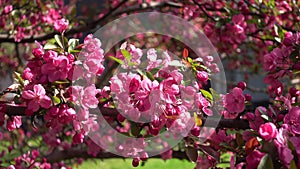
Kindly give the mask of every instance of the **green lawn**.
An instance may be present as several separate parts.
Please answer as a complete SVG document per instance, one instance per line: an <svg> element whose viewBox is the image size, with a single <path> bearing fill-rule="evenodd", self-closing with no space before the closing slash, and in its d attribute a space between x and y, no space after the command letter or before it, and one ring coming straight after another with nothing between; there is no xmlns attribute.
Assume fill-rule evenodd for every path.
<svg viewBox="0 0 300 169"><path fill-rule="evenodd" d="M164 161L161 159L150 159L146 162L144 166L139 165L141 166L134 168L131 164L131 159L125 159L127 160L119 159L113 159L99 160L93 159L95 160L90 160L83 162L84 163L76 168L79 169L134 169L184 169L193 169L197 165L187 160L184 160L172 159L170 160ZM229 167L229 166L228 162L226 162L218 165L218 167L225 168Z"/></svg>
<svg viewBox="0 0 300 169"><path fill-rule="evenodd" d="M78 169L132 169L135 167L132 167L130 159L122 160L124 159L107 159L102 161L100 160L91 160L85 161L82 165L78 166ZM145 164L144 166L139 165L141 166L134 168L137 169L192 169L197 165L186 160L181 160L175 159L164 161L160 159L149 159Z"/></svg>

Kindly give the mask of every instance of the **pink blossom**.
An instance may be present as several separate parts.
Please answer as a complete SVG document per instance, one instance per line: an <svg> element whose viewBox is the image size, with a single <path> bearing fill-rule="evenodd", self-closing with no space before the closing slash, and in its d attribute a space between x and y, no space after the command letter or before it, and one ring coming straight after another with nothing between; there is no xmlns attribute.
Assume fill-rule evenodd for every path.
<svg viewBox="0 0 300 169"><path fill-rule="evenodd" d="M241 113L245 108L244 101L245 103L245 97L244 97L242 89L235 87L230 93L225 96L225 105L224 105L227 110L232 113L236 112L237 113Z"/></svg>
<svg viewBox="0 0 300 169"><path fill-rule="evenodd" d="M25 80L27 80L31 81L34 75L33 74L31 71L32 70L28 67L24 69L22 76Z"/></svg>
<svg viewBox="0 0 300 169"><path fill-rule="evenodd" d="M225 119L234 119L238 117L239 113L234 112L230 112L226 110L224 110L220 113L224 116Z"/></svg>
<svg viewBox="0 0 300 169"><path fill-rule="evenodd" d="M15 129L20 127L22 125L22 121L21 116L13 116L13 117L8 119L7 122L6 127L8 131L11 131Z"/></svg>
<svg viewBox="0 0 300 169"><path fill-rule="evenodd" d="M214 115L213 114L212 110L207 107L211 106L210 102L206 100L207 99L203 97L201 93L197 93L196 95L195 93L195 104L197 107L198 108L203 111L206 115L210 116Z"/></svg>
<svg viewBox="0 0 300 169"><path fill-rule="evenodd" d="M133 78L130 80L129 89L129 93L130 93L137 91L139 88L141 83L140 78Z"/></svg>
<svg viewBox="0 0 300 169"><path fill-rule="evenodd" d="M154 49L152 48L148 50L147 53L148 64L147 67L147 71L151 71L149 70L159 67L162 62L162 60L161 59L157 59L157 55L156 52L158 52Z"/></svg>
<svg viewBox="0 0 300 169"><path fill-rule="evenodd" d="M277 148L278 150L278 155L280 160L283 164L284 165L288 168L290 167L290 163L292 159L293 160L294 157L291 150L286 146L282 146Z"/></svg>
<svg viewBox="0 0 300 169"><path fill-rule="evenodd" d="M83 92L81 96L82 104L83 107L88 108L95 108L97 107L99 102L97 98L96 99L96 95L98 92L95 86L96 85L93 85L86 87Z"/></svg>
<svg viewBox="0 0 300 169"><path fill-rule="evenodd" d="M295 149L298 156L300 155L300 138L298 137L292 137L288 139L290 140L290 141L293 145Z"/></svg>
<svg viewBox="0 0 300 169"><path fill-rule="evenodd" d="M68 123L73 121L75 119L76 115L76 113L74 109L73 108L69 108L65 105L62 105L59 111L59 114L58 119L61 124L68 124Z"/></svg>
<svg viewBox="0 0 300 169"><path fill-rule="evenodd" d="M295 134L300 134L300 107L296 106L289 110L288 114L285 116L284 121L285 124L288 124L290 131Z"/></svg>
<svg viewBox="0 0 300 169"><path fill-rule="evenodd" d="M37 58L41 58L44 54L44 50L41 48L35 48L32 50L32 54Z"/></svg>
<svg viewBox="0 0 300 169"><path fill-rule="evenodd" d="M15 166L13 165L11 165L6 168L8 169L15 169Z"/></svg>
<svg viewBox="0 0 300 169"><path fill-rule="evenodd" d="M59 80L64 80L68 77L68 73L72 66L69 62L68 58L65 56L61 55L57 57L54 57L52 61L47 63L43 65L41 70L44 75L47 75L49 82L53 82Z"/></svg>
<svg viewBox="0 0 300 169"><path fill-rule="evenodd" d="M168 150L160 154L162 159L163 160L172 159L173 150L171 149L169 150Z"/></svg>
<svg viewBox="0 0 300 169"><path fill-rule="evenodd" d="M173 77L170 77L164 80L160 83L160 90L166 94L171 96L179 94L179 87L176 81Z"/></svg>
<svg viewBox="0 0 300 169"><path fill-rule="evenodd" d="M53 25L55 30L56 30L61 33L67 29L69 25L69 21L64 18L58 20L56 20Z"/></svg>
<svg viewBox="0 0 300 169"><path fill-rule="evenodd" d="M58 53L54 51L50 50L49 50L43 55L43 59L47 62L50 62L55 59L58 55Z"/></svg>
<svg viewBox="0 0 300 169"><path fill-rule="evenodd" d="M13 10L13 6L11 5L7 5L6 7L5 5L3 12L6 14L12 11Z"/></svg>
<svg viewBox="0 0 300 169"><path fill-rule="evenodd" d="M275 70L277 66L277 61L276 63L277 58L275 58L275 56L271 54L267 53L269 54L264 55L264 69L267 71L273 71Z"/></svg>
<svg viewBox="0 0 300 169"><path fill-rule="evenodd" d="M196 77L197 75L197 80L199 80L201 82L206 82L208 80L208 76L207 72L203 71L198 71Z"/></svg>
<svg viewBox="0 0 300 169"><path fill-rule="evenodd" d="M264 153L263 153L257 150L256 150L252 152L246 157L247 166L246 169L256 169L258 165L261 160L261 158L266 154Z"/></svg>
<svg viewBox="0 0 300 169"><path fill-rule="evenodd" d="M39 84L33 86L33 90L27 90L23 91L22 98L28 100L28 107L27 109L31 112L35 112L41 107L48 109L51 105L51 98L46 95L46 92L43 86Z"/></svg>
<svg viewBox="0 0 300 169"><path fill-rule="evenodd" d="M234 30L238 33L243 33L244 31L245 26L246 28L246 24L245 20L244 22L245 18L242 14L237 14L239 15L234 15L232 19L232 21L234 24Z"/></svg>
<svg viewBox="0 0 300 169"><path fill-rule="evenodd" d="M278 132L276 127L273 123L269 122L268 123L262 124L259 128L259 133L261 137L267 141L269 141L275 138L276 138Z"/></svg>
<svg viewBox="0 0 300 169"><path fill-rule="evenodd" d="M294 33L294 34L291 32L287 32L286 31L285 36L283 40L283 44L287 46L292 46L292 45L300 42L300 33Z"/></svg>

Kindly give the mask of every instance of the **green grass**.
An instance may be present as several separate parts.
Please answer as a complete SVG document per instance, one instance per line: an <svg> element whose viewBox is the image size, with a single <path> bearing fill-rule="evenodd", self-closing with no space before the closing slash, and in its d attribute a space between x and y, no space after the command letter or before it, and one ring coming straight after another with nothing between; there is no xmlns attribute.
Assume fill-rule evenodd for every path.
<svg viewBox="0 0 300 169"><path fill-rule="evenodd" d="M181 160L175 159L164 161L161 159L150 159L146 162L144 166L139 165L141 166L134 168L131 164L132 159L125 159L127 160L119 159L108 159L104 160L91 160L85 161L82 165L78 166L78 168L76 169L134 169L183 169L192 169L194 168L196 164L188 161L186 160Z"/></svg>
<svg viewBox="0 0 300 169"><path fill-rule="evenodd" d="M97 159L89 159L91 160L84 161L82 165L79 166L75 169L194 169L197 163L193 163L187 160L172 159L170 160L164 161L161 159L148 159L143 167L142 165L141 167L141 162L139 167L132 167L131 162L133 161L130 159L107 159L103 160ZM221 157L221 163L220 163L216 166L224 169L230 167L229 160L231 155L229 154L223 154Z"/></svg>

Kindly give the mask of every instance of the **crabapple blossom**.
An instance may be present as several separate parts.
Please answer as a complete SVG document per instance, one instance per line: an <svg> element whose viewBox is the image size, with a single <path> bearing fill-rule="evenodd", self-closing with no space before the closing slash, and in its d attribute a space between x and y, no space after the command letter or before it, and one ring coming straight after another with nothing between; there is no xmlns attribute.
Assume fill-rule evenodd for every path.
<svg viewBox="0 0 300 169"><path fill-rule="evenodd" d="M65 56L61 55L57 57L55 57L52 59L50 59L50 61L42 66L41 70L44 75L47 75L49 82L53 82L59 80L63 80L67 78L68 76L68 72L71 68L72 67L70 63L68 58Z"/></svg>
<svg viewBox="0 0 300 169"><path fill-rule="evenodd" d="M266 154L257 150L256 150L252 152L246 157L247 164L246 168L249 169L253 169L257 168L258 165L261 159L261 158Z"/></svg>
<svg viewBox="0 0 300 169"><path fill-rule="evenodd" d="M6 126L7 130L11 131L15 129L20 127L22 125L21 116L15 116L11 118L12 119L7 120L7 122Z"/></svg>
<svg viewBox="0 0 300 169"><path fill-rule="evenodd" d="M259 133L260 135L264 140L269 141L272 139L276 138L278 132L276 127L273 123L269 122L268 123L262 124L259 128Z"/></svg>
<svg viewBox="0 0 300 169"><path fill-rule="evenodd" d="M245 103L245 98L243 94L242 89L236 87L234 88L233 88L231 92L225 96L225 98L224 103L225 101L224 107L231 113L241 113L245 108L244 101Z"/></svg>
<svg viewBox="0 0 300 169"><path fill-rule="evenodd" d="M300 121L300 107L296 106L296 107L291 108L288 113L285 117L284 119L284 123L288 125L290 130L293 134L300 134L300 129L299 125Z"/></svg>
<svg viewBox="0 0 300 169"><path fill-rule="evenodd" d="M36 112L40 107L45 108L50 108L51 104L52 103L51 98L46 95L46 92L43 86L39 84L38 85L34 85L32 90L27 90L23 91L22 96L22 98L26 100L28 103L28 109L27 109L29 112L30 113Z"/></svg>
<svg viewBox="0 0 300 169"><path fill-rule="evenodd" d="M65 31L68 27L69 25L69 21L64 18L58 20L56 20L53 25L55 30L56 30L61 33L61 32Z"/></svg>

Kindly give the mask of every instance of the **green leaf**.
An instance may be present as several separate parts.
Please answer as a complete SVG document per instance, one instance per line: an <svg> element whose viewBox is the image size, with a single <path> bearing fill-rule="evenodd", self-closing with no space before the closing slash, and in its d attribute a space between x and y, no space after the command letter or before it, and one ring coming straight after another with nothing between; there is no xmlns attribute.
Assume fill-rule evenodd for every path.
<svg viewBox="0 0 300 169"><path fill-rule="evenodd" d="M197 149L193 148L195 147L190 147L190 146L186 148L186 154L188 157L190 161L195 162L196 162L198 157L198 153Z"/></svg>
<svg viewBox="0 0 300 169"><path fill-rule="evenodd" d="M61 36L57 35L54 36L54 37L58 45L62 48L63 48L63 45L61 40Z"/></svg>
<svg viewBox="0 0 300 169"><path fill-rule="evenodd" d="M158 68L154 68L149 71L154 75L161 69Z"/></svg>
<svg viewBox="0 0 300 169"><path fill-rule="evenodd" d="M297 102L292 104L293 108L295 106L300 106L300 102Z"/></svg>
<svg viewBox="0 0 300 169"><path fill-rule="evenodd" d="M297 168L296 164L294 160L292 160L290 164L290 167L288 168L293 169L297 169Z"/></svg>
<svg viewBox="0 0 300 169"><path fill-rule="evenodd" d="M125 49L121 49L121 52L123 56L124 56L127 61L130 61L132 57L130 53L126 50Z"/></svg>
<svg viewBox="0 0 300 169"><path fill-rule="evenodd" d="M273 163L271 157L270 158L269 154L266 154L261 160L259 164L257 169L274 169Z"/></svg>
<svg viewBox="0 0 300 169"><path fill-rule="evenodd" d="M58 47L58 46L50 42L47 42L44 47L44 49L49 50L53 49L57 49Z"/></svg>
<svg viewBox="0 0 300 169"><path fill-rule="evenodd" d="M61 102L60 98L56 97L58 96L53 96L52 99L53 103L56 105L60 103Z"/></svg>
<svg viewBox="0 0 300 169"><path fill-rule="evenodd" d="M79 44L79 40L77 39L72 38L72 40L71 38L68 42L68 52L71 53L71 51L75 49L75 47Z"/></svg>
<svg viewBox="0 0 300 169"><path fill-rule="evenodd" d="M56 85L63 84L69 84L70 82L66 80L67 81L58 81L52 82Z"/></svg>
<svg viewBox="0 0 300 169"><path fill-rule="evenodd" d="M82 51L80 50L69 50L68 48L68 52L71 53L78 53Z"/></svg>
<svg viewBox="0 0 300 169"><path fill-rule="evenodd" d="M14 74L16 77L16 78L22 87L23 85L24 87L24 80L21 75L20 73L16 72L14 72Z"/></svg>
<svg viewBox="0 0 300 169"><path fill-rule="evenodd" d="M149 79L153 81L155 80L155 79L152 73L147 71L146 74Z"/></svg>
<svg viewBox="0 0 300 169"><path fill-rule="evenodd" d="M268 115L265 114L262 114L261 117L267 121L272 121L272 117L271 119Z"/></svg>
<svg viewBox="0 0 300 169"><path fill-rule="evenodd" d="M191 65L193 62L193 60L189 57L188 56L187 60Z"/></svg>
<svg viewBox="0 0 300 169"><path fill-rule="evenodd" d="M207 98L211 101L213 100L212 94L209 92L203 89L200 89L201 92L203 96Z"/></svg>
<svg viewBox="0 0 300 169"><path fill-rule="evenodd" d="M211 94L212 94L212 97L218 100L220 99L220 96L218 92L212 88L209 89Z"/></svg>
<svg viewBox="0 0 300 169"><path fill-rule="evenodd" d="M135 123L131 123L131 127L130 125L131 129L131 134L134 136L138 136L140 134L141 128L136 125Z"/></svg>
<svg viewBox="0 0 300 169"><path fill-rule="evenodd" d="M113 60L121 65L125 64L124 63L123 61L113 56L108 56L109 59Z"/></svg>

